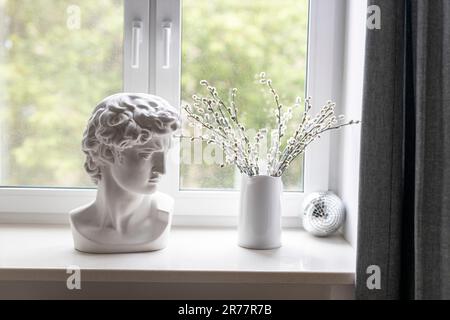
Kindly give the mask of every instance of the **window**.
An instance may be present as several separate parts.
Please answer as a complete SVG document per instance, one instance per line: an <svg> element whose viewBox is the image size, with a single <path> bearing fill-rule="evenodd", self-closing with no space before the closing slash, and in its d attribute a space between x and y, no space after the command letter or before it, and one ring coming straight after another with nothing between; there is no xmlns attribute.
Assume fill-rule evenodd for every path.
<svg viewBox="0 0 450 320"><path fill-rule="evenodd" d="M83 0L76 1L68 0L58 1L38 0L34 1L20 0L2 0L0 4L1 23L0 32L0 85L2 94L0 108L1 151L0 176L0 185L19 187L57 187L92 186L82 167L84 157L80 149L80 137L92 108L102 97L121 90L122 86L123 1L112 0L96 2Z"/></svg>
<svg viewBox="0 0 450 320"><path fill-rule="evenodd" d="M264 127L274 127L273 118L273 100L266 90L261 93L261 86L255 78L262 71L267 72L282 96L282 100L287 103L294 102L297 96L304 97L306 71L308 13L308 0L291 0L271 1L249 0L245 1L235 0L228 1L212 0L183 0L182 5L182 42L181 89L182 101L192 101L191 97L193 93L202 92L198 79L206 79L217 86L222 96L228 97L227 88L238 87L237 101L241 117L247 128L257 130ZM239 184L239 172L233 167L220 168L216 163L212 163L214 148L207 148L206 143L185 141L181 148L180 189L235 189ZM299 191L303 190L303 161L300 157L283 177L285 189ZM197 160L193 155L196 147L204 151ZM206 20L202 17L215 17Z"/></svg>
<svg viewBox="0 0 450 320"><path fill-rule="evenodd" d="M84 159L80 147L82 132L93 106L103 97L117 91L148 92L162 96L174 105L191 101L190 96L200 90L198 84L201 79L208 79L227 95L227 88L236 87L240 90L238 99L247 123L256 128L268 125L271 119L265 114L271 107L254 78L260 71L267 71L286 102L293 101L297 95L311 95L317 108L328 99L339 100L339 67L342 51L344 8L341 1L314 0L247 1L193 0L105 0L101 1L79 0L54 2L49 0L24 1L0 0L0 103L0 213L64 213L93 199L96 193L82 167ZM195 216L214 216L215 222L238 213L239 194L236 190L239 183L239 175L232 167L222 168L190 158L189 165L184 162L196 145L181 142L172 149L168 164L168 171L159 188L176 198L175 221L200 221ZM285 187L283 212L288 217L298 216L304 192L328 189L329 161L329 139L325 135L319 142L310 146L303 158L298 159L284 178Z"/></svg>

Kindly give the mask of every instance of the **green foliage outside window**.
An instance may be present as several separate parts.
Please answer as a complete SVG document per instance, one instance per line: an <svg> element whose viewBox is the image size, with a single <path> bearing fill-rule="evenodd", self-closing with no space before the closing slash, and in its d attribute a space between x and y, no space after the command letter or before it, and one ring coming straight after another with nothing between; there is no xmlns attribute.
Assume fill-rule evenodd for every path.
<svg viewBox="0 0 450 320"><path fill-rule="evenodd" d="M105 96L122 90L123 10L123 0L72 0L0 0L0 186L93 186L83 168L84 158L80 146L83 131L93 107ZM258 0L183 0L182 60L182 101L189 101L192 94L200 90L199 80L206 79L222 91L223 96L228 95L227 88L238 87L238 100L248 127L257 128L270 125L268 112L273 108L270 98L254 78L263 70L273 79L284 103L293 104L296 96L304 96L306 68L307 0L262 1ZM234 184L234 168L219 168L215 165L194 165L181 166L182 188L232 188ZM300 158L283 179L288 187L301 187L302 163Z"/></svg>

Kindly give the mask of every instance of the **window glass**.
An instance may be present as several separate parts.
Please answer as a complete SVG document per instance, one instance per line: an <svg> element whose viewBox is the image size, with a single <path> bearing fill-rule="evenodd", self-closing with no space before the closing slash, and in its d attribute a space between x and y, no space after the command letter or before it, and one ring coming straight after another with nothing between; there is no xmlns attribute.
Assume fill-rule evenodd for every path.
<svg viewBox="0 0 450 320"><path fill-rule="evenodd" d="M204 79L217 88L225 100L229 95L229 90L235 86L238 90L237 99L242 121L248 129L257 130L264 127L274 127L275 123L273 98L265 87L258 83L257 75L264 70L273 81L284 105L292 106L297 96L304 97L306 74L308 13L308 0L298 0L262 1L258 0L183 0L182 17L182 103L192 103L191 96L196 93L206 94L199 81ZM192 143L188 140L182 142L180 176L180 189L232 189L238 186L240 174L232 166L221 168L214 161L214 148L204 145L199 142ZM299 191L303 190L303 160L301 157L293 163L283 177L285 189ZM298 107L295 112L298 118L302 110ZM184 130L192 130L187 127L186 119ZM201 149L200 155L194 148Z"/></svg>
<svg viewBox="0 0 450 320"><path fill-rule="evenodd" d="M123 0L104 0L100 1L84 0L0 0L0 186L52 186L59 187L92 185L88 176L83 170L84 156L81 150L81 141L84 128L93 107L104 97L122 89L123 9Z"/></svg>

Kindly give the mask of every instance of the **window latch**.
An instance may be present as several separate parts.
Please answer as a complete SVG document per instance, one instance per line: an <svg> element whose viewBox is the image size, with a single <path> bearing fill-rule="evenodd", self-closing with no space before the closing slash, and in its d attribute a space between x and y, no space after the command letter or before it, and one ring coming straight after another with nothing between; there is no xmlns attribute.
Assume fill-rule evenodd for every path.
<svg viewBox="0 0 450 320"><path fill-rule="evenodd" d="M165 69L169 69L170 67L170 53L171 39L172 25L171 21L163 21L162 25L163 37L163 51L164 49L163 56L163 63L162 68Z"/></svg>
<svg viewBox="0 0 450 320"><path fill-rule="evenodd" d="M139 20L134 20L132 24L132 33L131 60L131 68L135 69L139 68L139 59L140 45L142 42L142 22Z"/></svg>

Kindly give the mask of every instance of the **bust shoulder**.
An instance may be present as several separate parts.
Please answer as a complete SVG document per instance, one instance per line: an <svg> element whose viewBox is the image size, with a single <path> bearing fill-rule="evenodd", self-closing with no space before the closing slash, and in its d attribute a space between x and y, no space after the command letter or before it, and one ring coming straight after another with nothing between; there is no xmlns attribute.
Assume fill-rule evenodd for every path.
<svg viewBox="0 0 450 320"><path fill-rule="evenodd" d="M170 213L173 211L174 205L174 198L169 195L168 194L157 191L152 196L152 203L153 201L158 211L162 211Z"/></svg>
<svg viewBox="0 0 450 320"><path fill-rule="evenodd" d="M79 207L69 212L69 216L70 222L72 226L77 225L81 223L83 224L86 223L92 223L96 216L95 201L92 202L87 204Z"/></svg>

